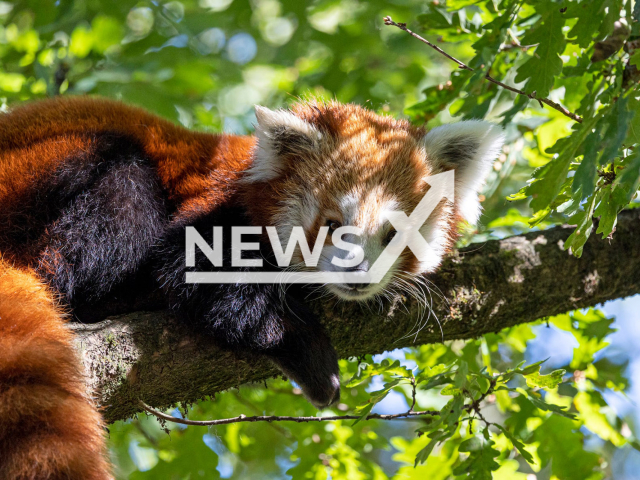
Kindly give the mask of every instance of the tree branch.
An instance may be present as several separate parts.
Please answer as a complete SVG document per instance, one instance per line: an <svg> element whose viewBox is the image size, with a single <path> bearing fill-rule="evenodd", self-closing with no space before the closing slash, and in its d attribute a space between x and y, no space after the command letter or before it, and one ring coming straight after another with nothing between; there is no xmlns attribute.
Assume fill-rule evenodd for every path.
<svg viewBox="0 0 640 480"><path fill-rule="evenodd" d="M445 261L438 273L427 277L432 287L432 315L423 315L424 309L414 297L399 295L378 312L371 311L377 307L322 299L308 302L326 325L339 354L342 358L378 353L397 348L447 340L473 338L508 327L640 292L640 209L621 212L613 239L604 241L594 235L586 243L581 259L574 258L561 247L573 228L558 227L470 246ZM107 422L127 418L140 411L140 399L156 408L166 408L177 402L191 402L244 383L261 381L280 373L266 359L245 353L236 354L218 349L211 339L191 331L166 311L156 292L150 291L145 298L122 304L119 311L124 314L92 324L71 324L75 331L90 385L103 409ZM113 314L114 308L95 307L89 318L96 321Z"/></svg>
<svg viewBox="0 0 640 480"><path fill-rule="evenodd" d="M497 80L486 73L484 78L489 81L505 89L538 101L540 105L545 104L577 122L582 123L582 118L559 104L547 98L540 98L536 96L535 91L529 94L522 90L515 88ZM384 18L385 25L394 26L408 33L415 38L419 40L454 62L462 69L474 72L476 70L447 53L439 47L407 28L405 23L395 23L390 16Z"/></svg>

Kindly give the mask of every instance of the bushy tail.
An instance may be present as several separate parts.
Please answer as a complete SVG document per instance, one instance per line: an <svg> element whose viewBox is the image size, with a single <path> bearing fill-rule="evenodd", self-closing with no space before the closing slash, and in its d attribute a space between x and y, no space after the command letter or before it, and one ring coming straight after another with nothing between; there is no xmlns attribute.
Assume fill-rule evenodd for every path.
<svg viewBox="0 0 640 480"><path fill-rule="evenodd" d="M102 419L86 392L81 366L72 342L72 334L64 325L63 317L48 289L33 274L11 267L0 258L0 479L72 479L103 480L111 478L109 465L106 459Z"/></svg>

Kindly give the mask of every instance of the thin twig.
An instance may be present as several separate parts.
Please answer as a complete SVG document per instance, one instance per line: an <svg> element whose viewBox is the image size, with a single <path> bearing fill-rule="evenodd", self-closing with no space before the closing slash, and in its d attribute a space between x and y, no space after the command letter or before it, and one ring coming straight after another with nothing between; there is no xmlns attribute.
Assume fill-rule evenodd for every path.
<svg viewBox="0 0 640 480"><path fill-rule="evenodd" d="M535 91L529 94L522 90L512 87L501 82L492 77L488 74L485 74L484 78L489 81L505 89L538 101L540 105L545 104L577 122L582 123L582 118L578 115L568 110L559 104L546 98L538 98ZM412 36L434 49L444 56L458 64L459 68L468 71L474 72L476 70L447 53L439 47L407 28L405 23L395 23L390 16L384 18L385 25L394 26L408 33Z"/></svg>
<svg viewBox="0 0 640 480"><path fill-rule="evenodd" d="M409 412L413 412L416 402L416 381L415 376L411 376L412 394L412 403Z"/></svg>
<svg viewBox="0 0 640 480"><path fill-rule="evenodd" d="M538 47L539 43L528 45L521 45L518 39L514 35L511 30L512 29L507 29L507 34L511 37L512 41L509 43L504 43L501 45L499 50L500 52L517 48L525 51L531 48Z"/></svg>
<svg viewBox="0 0 640 480"><path fill-rule="evenodd" d="M246 407L251 409L257 413L261 413L254 405L243 398L238 392L234 392L234 396L238 402L242 404ZM269 425L276 431L288 438L292 437L291 436L290 432L284 428L278 425L269 422Z"/></svg>
<svg viewBox="0 0 640 480"><path fill-rule="evenodd" d="M358 415L344 415L319 417L311 416L302 417L296 416L286 416L266 415L248 416L242 414L236 417L203 421L196 421L172 416L164 413L148 405L140 399L139 404L144 411L162 420L184 425L205 426L211 426L245 422L292 422L301 423L346 420L357 420L362 418ZM426 416L435 416L440 415L441 411L435 410L413 411L415 404L415 386L412 392L413 400L411 408L406 412L395 414L369 414L361 420L392 420ZM492 380L489 389L480 398L473 402L464 406L463 410L479 413L480 404L494 389L496 380Z"/></svg>
<svg viewBox="0 0 640 480"><path fill-rule="evenodd" d="M469 409L467 410L474 413L478 418L484 422L487 427L494 424L491 422L487 421L481 412L481 404L488 396L494 392L496 384L498 379L493 377L490 381L490 384L486 392L482 394L479 398L468 405Z"/></svg>
<svg viewBox="0 0 640 480"><path fill-rule="evenodd" d="M539 44L526 45L522 45L518 44L511 42L513 43L506 43L502 44L499 48L499 52L509 51L511 50L520 49L521 51L525 51L531 48L536 48Z"/></svg>
<svg viewBox="0 0 640 480"><path fill-rule="evenodd" d="M205 426L220 425L244 422L270 422L283 421L301 423L330 421L345 420L356 420L361 417L358 415L346 415L319 417L273 416L250 416L242 415L235 417L222 419L203 421L195 421L171 416L153 408L139 400L139 405L147 412L163 420L185 425ZM397 414L370 414L362 420L369 420L373 419L382 420L392 420L412 417L431 416L439 415L441 413L435 409L415 412L409 411Z"/></svg>
<svg viewBox="0 0 640 480"><path fill-rule="evenodd" d="M442 413L437 410L414 411L416 400L416 386L415 377L412 377L412 405L408 411L396 414L370 414L363 418L358 415L344 415L319 417L311 416L302 417L298 416L285 416L265 415L247 416L243 414L235 417L214 420L198 421L175 417L164 413L148 405L140 399L138 402L141 408L148 413L162 420L184 425L205 426L211 426L245 422L291 422L302 423L347 420L373 420L392 420L426 416L437 416ZM463 410L476 413L487 425L491 424L485 420L480 413L480 404L494 391L498 378L492 378L486 392L476 400L464 406ZM465 391L468 397L472 399L472 395Z"/></svg>

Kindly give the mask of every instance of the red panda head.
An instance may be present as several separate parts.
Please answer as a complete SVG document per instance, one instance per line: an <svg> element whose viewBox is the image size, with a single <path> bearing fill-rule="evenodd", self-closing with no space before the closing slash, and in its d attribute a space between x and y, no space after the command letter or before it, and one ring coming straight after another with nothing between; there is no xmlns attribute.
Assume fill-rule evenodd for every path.
<svg viewBox="0 0 640 480"><path fill-rule="evenodd" d="M326 287L338 297L353 300L364 300L388 293L395 288L409 288L420 274L435 271L457 237L459 220L476 223L480 213L478 192L502 146L503 136L499 127L482 121L466 121L436 128L427 133L405 121L378 115L359 106L336 103L305 102L293 106L291 110L272 110L256 106L256 144L253 161L245 176L248 206L253 219L259 225L276 227L283 248L287 246L293 226L302 226L311 249L322 228L329 229L318 263L312 270L327 271L345 271L331 259L347 259L355 253L338 248L333 243L330 231L341 226L355 226L362 229L361 236L345 235L343 239L360 246L365 258L352 270L366 272L396 234L386 215L397 209L409 216L429 188L428 177L449 170L455 170L455 202L442 201L419 230L431 248L421 262L406 248L380 283L362 284L330 284ZM291 263L305 269L301 252L297 246Z"/></svg>

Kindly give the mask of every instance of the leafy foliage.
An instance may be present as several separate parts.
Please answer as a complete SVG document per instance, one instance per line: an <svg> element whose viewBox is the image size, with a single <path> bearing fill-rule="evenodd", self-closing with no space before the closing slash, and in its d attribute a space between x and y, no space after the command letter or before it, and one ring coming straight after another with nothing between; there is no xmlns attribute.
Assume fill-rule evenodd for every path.
<svg viewBox="0 0 640 480"><path fill-rule="evenodd" d="M498 478L507 472L536 472L548 467L560 479L604 478L605 474L598 452L584 450L585 433L581 426L614 446L636 445L637 441L625 431L624 422L612 415L603 399L598 367L590 363L588 376L579 371L568 376L563 368L543 373L544 360L527 365L522 361L512 368L507 364L525 352L527 339L518 347L504 348L506 337L530 338L530 326L520 326L484 340L419 347L407 351L398 359L365 357L359 361L340 361L346 390L337 411L369 414L371 404L380 404L391 396L398 396L420 416L401 429L381 420L341 421L325 424L312 423L234 424L207 431L193 427L169 425L171 436L163 435L160 424L148 417L119 424L115 429L114 450L121 468L128 464L121 459L133 458L138 466L145 465L141 455L151 455L148 472L138 471L133 478L183 478L177 473L204 471L213 478L229 469L239 478L260 478L253 466L259 461L261 474L278 471L274 458L289 458L287 474L293 478L433 478L449 478ZM220 418L284 409L286 414L304 416L313 414L313 410L288 383L277 380L267 389L242 386L238 392L228 392L209 402L202 402L187 411L190 419ZM610 321L596 310L571 316L569 327L576 338L607 335ZM395 451L392 458L402 466L394 473L381 469L379 460L392 445ZM566 329L567 315L548 319ZM122 443L123 436L135 443L133 448ZM217 463L219 472L208 473ZM172 415L183 415L176 409Z"/></svg>
<svg viewBox="0 0 640 480"><path fill-rule="evenodd" d="M432 127L453 120L485 117L504 125L508 144L495 163L484 196L485 227L467 232L466 241L506 235L563 222L577 226L564 246L578 256L593 230L604 238L614 234L618 212L636 202L640 173L640 95L634 66L640 67L637 47L639 3L628 0L501 0L396 1L318 0L308 3L293 0L61 1L18 0L0 3L0 97L3 110L18 102L60 94L100 94L137 104L194 129L246 133L252 130L254 103L280 107L296 96L313 95L361 104ZM563 480L610 478L614 449L639 448L634 425L618 417L606 401L613 392L627 392L626 363L606 356L613 320L595 309L546 319L555 333L572 336L576 346L570 359L551 368L526 353L544 327L523 325L473 341L421 346L380 356L341 361L343 384L342 403L320 415L355 414L360 419L310 423L231 424L209 429L162 424L145 416L110 426L111 453L119 478L172 478L449 479L525 479L532 474ZM264 386L244 386L171 414L207 419L266 413L305 416L317 413L287 381L275 380ZM476 71L466 71L401 31L382 25L386 14L406 23ZM426 412L394 422L365 418L373 412ZM582 118L581 124L536 100L547 97ZM486 73L529 94L520 96L485 80Z"/></svg>
<svg viewBox="0 0 640 480"><path fill-rule="evenodd" d="M638 37L639 23L631 17L631 3L620 0L559 2L550 0L524 2L478 2L471 4L448 1L446 5L430 6L429 13L419 17L426 30L448 28L450 37L454 27L475 39L476 56L468 63L512 84L524 84L523 90L534 99L546 97L561 99L566 108L582 116L582 124L575 124L552 111L529 111L531 98L513 95L483 80L482 75L468 75L453 72L450 82L424 90L425 100L408 108L406 112L415 120L429 120L449 103L451 113L466 118L484 116L491 112L503 117L503 126L523 132L528 144L522 155L535 168L528 185L509 197L513 201L530 199L532 227L551 216L556 221L566 220L577 228L563 247L579 256L593 229L592 219L599 218L598 234L605 238L613 234L618 213L636 198L639 174L637 118L639 92L637 81L629 81L636 57L633 48L625 48L626 40ZM458 26L452 19L468 18L472 12L483 21L479 29L463 23ZM535 135L526 135L532 124L532 114L538 117ZM559 135L551 130L560 127L567 133ZM437 19L451 19L448 24ZM465 35L454 35L458 41Z"/></svg>

